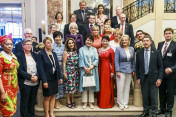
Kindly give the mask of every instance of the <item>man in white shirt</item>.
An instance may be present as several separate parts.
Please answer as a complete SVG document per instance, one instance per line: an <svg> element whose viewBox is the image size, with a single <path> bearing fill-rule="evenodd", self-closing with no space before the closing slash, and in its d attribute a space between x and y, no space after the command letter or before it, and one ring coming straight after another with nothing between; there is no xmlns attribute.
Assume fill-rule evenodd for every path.
<svg viewBox="0 0 176 117"><path fill-rule="evenodd" d="M134 44L134 39L135 41L133 30L133 26L130 24L125 22L126 20L126 16L123 12L120 16L120 21L122 22L114 27L117 28L118 28L122 30L123 34L124 35L128 35L130 38L130 46L132 46L133 48Z"/></svg>

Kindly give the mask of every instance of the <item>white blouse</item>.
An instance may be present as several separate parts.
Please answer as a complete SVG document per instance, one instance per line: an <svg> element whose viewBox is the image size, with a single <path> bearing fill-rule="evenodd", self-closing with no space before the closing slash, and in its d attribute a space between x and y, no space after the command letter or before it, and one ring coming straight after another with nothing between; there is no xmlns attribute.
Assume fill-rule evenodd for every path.
<svg viewBox="0 0 176 117"><path fill-rule="evenodd" d="M26 56L27 69L27 73L33 76L36 76L37 74L37 70L36 63L33 58L32 56ZM30 80L25 79L24 84L30 86L34 86L38 85L39 81L35 82L35 83Z"/></svg>
<svg viewBox="0 0 176 117"><path fill-rule="evenodd" d="M127 57L127 61L129 61L130 57L131 57L130 52L129 50L125 50Z"/></svg>

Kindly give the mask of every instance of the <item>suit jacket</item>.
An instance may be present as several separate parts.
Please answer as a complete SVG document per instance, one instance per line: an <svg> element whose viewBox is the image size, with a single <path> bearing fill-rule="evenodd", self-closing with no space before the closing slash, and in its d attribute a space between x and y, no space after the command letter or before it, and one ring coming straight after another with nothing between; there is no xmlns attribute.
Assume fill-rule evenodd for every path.
<svg viewBox="0 0 176 117"><path fill-rule="evenodd" d="M83 35L85 41L86 35L90 34L90 32L89 23L85 23L84 25L83 23ZM97 25L96 22L95 25ZM99 26L98 24L99 28L101 27ZM100 30L101 30L101 29L100 28Z"/></svg>
<svg viewBox="0 0 176 117"><path fill-rule="evenodd" d="M130 58L128 62L127 60L127 56L125 51L124 48L120 47L117 47L115 53L115 61L114 59L115 63L115 71L117 72L119 71L123 73L131 73L135 71L135 52L133 47L129 47L130 54Z"/></svg>
<svg viewBox="0 0 176 117"><path fill-rule="evenodd" d="M89 23L88 22L88 21L90 13L88 10L85 10L85 21L83 21L82 14L81 13L81 9L77 10L76 11L75 9L74 14L76 14L77 18L77 21L75 21L79 24Z"/></svg>
<svg viewBox="0 0 176 117"><path fill-rule="evenodd" d="M133 30L133 26L131 24L127 23L125 23L125 34L129 36L131 40L130 42L130 46L132 46L133 47L135 43L135 41L134 43L135 39ZM115 28L119 28L120 30L120 24L119 24L115 26Z"/></svg>
<svg viewBox="0 0 176 117"><path fill-rule="evenodd" d="M69 23L65 25L64 30L64 38L67 34L71 34L69 30L69 27L70 23ZM82 24L78 24L77 22L78 28L78 33L83 34L83 25Z"/></svg>
<svg viewBox="0 0 176 117"><path fill-rule="evenodd" d="M18 59L18 61L20 65L18 69L18 78L19 84L23 84L25 79L30 80L32 75L31 76L28 72L27 74L27 68L26 59L24 51L17 53L16 55ZM37 69L37 76L39 79L38 67L37 54L33 52L31 52L32 57L36 63L37 67L36 65Z"/></svg>
<svg viewBox="0 0 176 117"><path fill-rule="evenodd" d="M162 59L161 55L159 51L153 48L151 48L150 58L149 67L149 72L148 74L150 79L150 83L155 84L157 83L155 82L159 79L161 79L162 81L163 77L163 68ZM144 48L142 49L138 51L137 50L136 59L136 78L139 79L140 79L140 81L141 85L144 81L145 77L145 67L144 52Z"/></svg>
<svg viewBox="0 0 176 117"><path fill-rule="evenodd" d="M53 60L54 58L56 68L54 74L53 71L53 66L45 50L45 49L41 51L38 55L38 59L39 69L40 67L39 72L39 74L41 79L43 83L47 82L49 80L61 79L61 71L59 66L57 57L56 53L52 51L53 57L54 57Z"/></svg>
<svg viewBox="0 0 176 117"><path fill-rule="evenodd" d="M168 68L168 67L172 69L173 72L171 74L167 75L166 75L164 71L164 77L167 78L174 79L176 74L176 43L173 41L172 40L168 48L164 57L163 59L162 57L163 63L163 65L164 69ZM165 42L164 40L162 43L161 41L158 45L158 49L160 52L162 56L162 49ZM168 54L169 52L171 55L170 57Z"/></svg>
<svg viewBox="0 0 176 117"><path fill-rule="evenodd" d="M22 45L22 42L18 42L20 43L15 44L15 55L20 52L24 52ZM35 52L37 52L36 45L38 45L38 43L34 42L32 44L32 50L30 51Z"/></svg>
<svg viewBox="0 0 176 117"><path fill-rule="evenodd" d="M116 25L119 24L117 20L117 16L113 16L111 19L111 27L114 28L115 28ZM128 18L126 18L126 23L128 23Z"/></svg>

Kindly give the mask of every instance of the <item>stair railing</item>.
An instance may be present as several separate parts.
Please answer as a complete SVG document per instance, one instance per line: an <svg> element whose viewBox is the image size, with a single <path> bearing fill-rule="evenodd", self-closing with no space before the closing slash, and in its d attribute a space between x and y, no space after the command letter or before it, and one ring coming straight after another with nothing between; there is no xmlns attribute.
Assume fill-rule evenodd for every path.
<svg viewBox="0 0 176 117"><path fill-rule="evenodd" d="M154 0L138 0L134 2L123 8L123 12L127 15L129 23L130 23L150 13L154 11Z"/></svg>

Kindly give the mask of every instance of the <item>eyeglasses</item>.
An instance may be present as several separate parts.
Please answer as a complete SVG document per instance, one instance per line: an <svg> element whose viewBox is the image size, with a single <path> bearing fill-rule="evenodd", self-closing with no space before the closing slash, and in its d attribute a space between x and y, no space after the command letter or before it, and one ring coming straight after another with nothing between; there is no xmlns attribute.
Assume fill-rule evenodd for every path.
<svg viewBox="0 0 176 117"><path fill-rule="evenodd" d="M10 46L8 45L13 46L13 43L8 43L3 45L8 46Z"/></svg>
<svg viewBox="0 0 176 117"><path fill-rule="evenodd" d="M26 44L24 45L31 46L32 46L32 44Z"/></svg>
<svg viewBox="0 0 176 117"><path fill-rule="evenodd" d="M25 34L32 35L32 33L31 33L27 33Z"/></svg>

